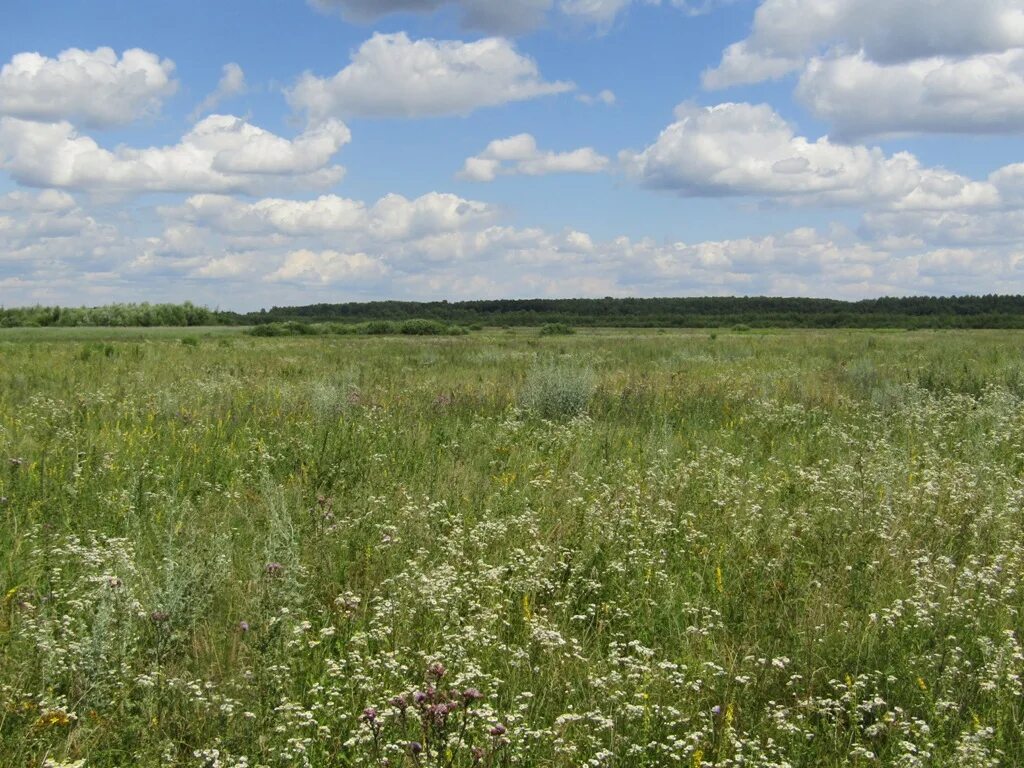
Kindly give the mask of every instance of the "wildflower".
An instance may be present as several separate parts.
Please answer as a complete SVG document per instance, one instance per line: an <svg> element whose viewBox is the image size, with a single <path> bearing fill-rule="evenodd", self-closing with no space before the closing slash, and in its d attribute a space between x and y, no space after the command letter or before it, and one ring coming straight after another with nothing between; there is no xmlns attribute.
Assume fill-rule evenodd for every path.
<svg viewBox="0 0 1024 768"><path fill-rule="evenodd" d="M9 459L9 464L12 469L17 469L21 467L26 461L22 458L13 457Z"/></svg>
<svg viewBox="0 0 1024 768"><path fill-rule="evenodd" d="M239 632L246 633L250 631L250 626L249 622L243 620L239 622L238 626Z"/></svg>
<svg viewBox="0 0 1024 768"><path fill-rule="evenodd" d="M418 691L413 694L413 699L416 705L420 705L424 704L428 698L427 694L421 691Z"/></svg>
<svg viewBox="0 0 1024 768"><path fill-rule="evenodd" d="M489 729L489 733L491 736L496 738L505 735L508 729L501 723L495 725Z"/></svg>
<svg viewBox="0 0 1024 768"><path fill-rule="evenodd" d="M169 621L170 617L169 613L163 611L157 610L150 613L150 620L155 624L163 624Z"/></svg>
<svg viewBox="0 0 1024 768"><path fill-rule="evenodd" d="M268 576L278 576L282 574L284 570L284 566L278 562L271 562L266 564L264 571Z"/></svg>
<svg viewBox="0 0 1024 768"><path fill-rule="evenodd" d="M117 589L124 585L121 579L115 576L112 576L107 579L107 586L111 589Z"/></svg>
<svg viewBox="0 0 1024 768"><path fill-rule="evenodd" d="M435 662L430 665L427 671L428 677L438 680L442 679L446 673L448 671L442 662Z"/></svg>
<svg viewBox="0 0 1024 768"><path fill-rule="evenodd" d="M376 708L372 707L368 707L363 710L362 716L362 720L372 725L376 721L378 716L378 712Z"/></svg>
<svg viewBox="0 0 1024 768"><path fill-rule="evenodd" d="M389 702L391 706L403 712L409 705L407 697L403 694L392 697Z"/></svg>
<svg viewBox="0 0 1024 768"><path fill-rule="evenodd" d="M462 699L468 704L483 698L483 694L476 688L469 688L462 692Z"/></svg>
<svg viewBox="0 0 1024 768"><path fill-rule="evenodd" d="M412 741L409 745L409 749L410 753L414 756L418 756L422 752L423 748L420 742Z"/></svg>

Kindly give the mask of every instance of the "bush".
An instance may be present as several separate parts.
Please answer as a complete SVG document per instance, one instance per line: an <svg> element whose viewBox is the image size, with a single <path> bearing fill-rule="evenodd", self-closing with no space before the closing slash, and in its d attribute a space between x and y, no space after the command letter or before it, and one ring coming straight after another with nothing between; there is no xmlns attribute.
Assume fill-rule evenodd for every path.
<svg viewBox="0 0 1024 768"><path fill-rule="evenodd" d="M397 332L397 328L396 324L390 321L380 320L365 322L357 327L357 333L368 335L382 335L393 334Z"/></svg>
<svg viewBox="0 0 1024 768"><path fill-rule="evenodd" d="M553 363L548 363L533 370L529 373L519 394L518 405L524 412L545 419L555 420L565 418L571 418L582 414L587 410L594 391L594 375L588 368L573 368Z"/></svg>
<svg viewBox="0 0 1024 768"><path fill-rule="evenodd" d="M554 323L547 323L540 328L540 335L570 335L576 333L576 329L567 323L559 322Z"/></svg>
<svg viewBox="0 0 1024 768"><path fill-rule="evenodd" d="M311 324L293 321L277 323L270 323L256 326L246 331L249 335L263 337L297 336L302 335L317 335L318 329Z"/></svg>
<svg viewBox="0 0 1024 768"><path fill-rule="evenodd" d="M451 333L452 327L436 320L422 319L412 319L402 322L399 328L399 333L407 335L447 335Z"/></svg>

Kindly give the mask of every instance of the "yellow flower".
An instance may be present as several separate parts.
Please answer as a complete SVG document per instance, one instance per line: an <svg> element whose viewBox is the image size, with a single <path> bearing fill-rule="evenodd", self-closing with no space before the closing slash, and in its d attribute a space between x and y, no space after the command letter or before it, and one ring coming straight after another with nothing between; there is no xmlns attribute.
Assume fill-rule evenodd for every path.
<svg viewBox="0 0 1024 768"><path fill-rule="evenodd" d="M693 768L701 768L703 761L704 754L702 750L698 749L692 754L692 764Z"/></svg>

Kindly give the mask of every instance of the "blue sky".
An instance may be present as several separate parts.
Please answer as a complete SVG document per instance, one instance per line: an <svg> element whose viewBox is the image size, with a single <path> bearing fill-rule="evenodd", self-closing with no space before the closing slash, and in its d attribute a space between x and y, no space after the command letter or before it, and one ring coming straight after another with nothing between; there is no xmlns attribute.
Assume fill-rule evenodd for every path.
<svg viewBox="0 0 1024 768"><path fill-rule="evenodd" d="M764 294L855 298L882 295L1024 292L1024 0L542 0L220 0L216 3L7 0L0 40L0 305L185 299L235 309L320 301L550 296Z"/></svg>

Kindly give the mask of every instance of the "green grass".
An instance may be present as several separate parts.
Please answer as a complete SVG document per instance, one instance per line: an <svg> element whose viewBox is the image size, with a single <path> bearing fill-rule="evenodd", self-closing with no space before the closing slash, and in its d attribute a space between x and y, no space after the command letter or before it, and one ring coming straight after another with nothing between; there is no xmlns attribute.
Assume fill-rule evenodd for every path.
<svg viewBox="0 0 1024 768"><path fill-rule="evenodd" d="M125 766L528 766L975 766L1024 764L1021 630L1024 604L1024 332L883 332L583 331L571 336L539 336L536 329L490 330L459 337L249 337L234 329L28 329L0 331L0 765L29 766L84 760L86 768Z"/></svg>

